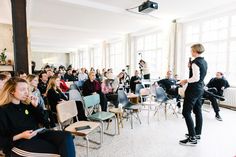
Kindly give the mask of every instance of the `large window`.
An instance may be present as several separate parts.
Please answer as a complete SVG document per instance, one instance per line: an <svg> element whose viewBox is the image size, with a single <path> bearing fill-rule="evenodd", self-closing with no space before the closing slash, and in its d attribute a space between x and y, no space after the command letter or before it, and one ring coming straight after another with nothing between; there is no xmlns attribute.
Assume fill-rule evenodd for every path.
<svg viewBox="0 0 236 157"><path fill-rule="evenodd" d="M163 49L164 41L162 32L155 32L153 33L141 36L136 37L135 44L136 64L136 68L137 70L139 68L138 64L140 59L142 59L147 62L148 67L150 71L151 77L151 79L157 79L160 77L162 77L163 73L165 73L167 69L167 61L166 54L163 53Z"/></svg>
<svg viewBox="0 0 236 157"><path fill-rule="evenodd" d="M80 49L79 52L79 57L80 59L79 60L80 64L79 62L80 68L83 67L87 68L89 71L90 65L90 57L89 53L87 49Z"/></svg>
<svg viewBox="0 0 236 157"><path fill-rule="evenodd" d="M209 79L215 76L216 71L220 71L224 73L226 78L228 79L230 84L236 85L236 79L235 81L236 73L236 63L234 58L236 58L236 15L223 15L225 16L216 17L208 19L200 20L184 24L184 49L185 47L184 58L185 64L182 65L186 65L188 61L187 57L190 57L190 48L193 43L199 42L203 44L205 48L204 56L208 63L208 73L206 77L205 83L208 83ZM187 67L185 66L184 71L186 72L185 75L187 75Z"/></svg>
<svg viewBox="0 0 236 157"><path fill-rule="evenodd" d="M122 69L125 69L125 65L124 52L122 42L117 42L115 43L111 43L109 47L109 54L110 64L110 68L114 69L113 70L113 74L116 75L120 72L121 72Z"/></svg>
<svg viewBox="0 0 236 157"><path fill-rule="evenodd" d="M102 65L102 51L101 47L95 47L93 50L93 59L94 63L93 61L93 66L95 69L99 69L103 68Z"/></svg>

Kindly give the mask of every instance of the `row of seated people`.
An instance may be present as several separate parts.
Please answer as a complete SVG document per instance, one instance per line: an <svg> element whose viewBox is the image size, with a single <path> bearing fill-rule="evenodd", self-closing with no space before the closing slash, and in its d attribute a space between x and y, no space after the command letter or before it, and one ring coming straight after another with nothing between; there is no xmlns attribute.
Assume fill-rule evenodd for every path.
<svg viewBox="0 0 236 157"><path fill-rule="evenodd" d="M52 112L56 112L56 105L61 102L69 99L63 92L60 87L63 81L60 77L60 74L56 74L48 79L47 71L43 71L39 76L35 75L27 75L20 76L25 79L17 78L10 78L3 74L0 74L0 80L1 90L3 91L10 92L5 90L5 86L14 85L16 86L22 82L25 86L20 89L20 93L26 85L23 83L27 83L29 86L22 97L19 102L20 110L22 115L16 115L16 117L12 116L11 118L16 119L17 124L16 125L24 124L17 121L23 121L27 119L28 114L32 114L31 120L27 121L24 127L12 125L13 128L17 128L13 134L12 132L12 128L5 124L11 124L6 119L5 115L1 113L2 126L0 126L1 130L1 143L0 148L3 148L4 152L7 156L11 154L11 149L14 145L24 150L35 152L39 152L54 153L59 154L62 156L66 156L66 154L62 155L62 153L69 153L64 149L60 149L60 153L57 149L57 151L50 146L50 142L55 142L55 145L59 144L59 140L66 139L67 142L69 137L66 133L66 136L58 132L49 134L51 135L60 136L56 142L52 136L52 139L48 139L48 134L52 131L47 131L47 133L36 135L38 133L32 132L39 127L39 123L46 127L53 127L52 123L55 123L55 117L50 117L50 112L45 112L48 111L45 106L44 99L48 103ZM102 111L107 111L107 102L106 97L110 100L108 96L112 94L110 92L103 94L101 86L95 79L95 73L91 72L88 80L86 80L83 86L83 94L84 96L96 93L100 95ZM38 112L32 109L31 105L26 105L22 102L30 96L35 102L27 102L39 110ZM40 148L36 150L40 142L44 143L41 138L49 143L48 145L44 144L49 148L44 150L44 147L40 147ZM16 134L16 138L10 139L5 139L6 134L8 135ZM118 104L117 96L115 93L116 97L112 98L115 105L117 108ZM119 77L123 77L121 73L114 82L119 86ZM29 149L26 145L32 141L33 149ZM74 149L70 154L69 156L74 156ZM11 133L7 132L4 128L10 129ZM10 106L14 106L16 102L12 102ZM7 105L3 101L2 106ZM15 86L13 90L19 89ZM37 141L33 140L33 139L37 137ZM64 147L65 143L60 144ZM22 144L21 146L21 141L25 141ZM37 115L33 115L33 114L37 112ZM73 149L73 147L65 147L69 148ZM0 111L5 112L4 109ZM30 106L30 109L26 108ZM19 143L19 145L14 142ZM39 111L40 115L38 115ZM11 96L10 94L7 95Z"/></svg>
<svg viewBox="0 0 236 157"><path fill-rule="evenodd" d="M213 107L215 114L215 118L220 121L222 121L222 119L219 113L220 109L219 110L219 105L217 101L217 99L220 100L224 100L223 95L223 91L230 86L227 80L224 78L223 73L219 72L217 72L216 75L216 77L212 78L206 86L205 91L203 95L203 102L204 104L204 100L209 100L211 103ZM172 72L170 71L168 71L165 78L158 81L157 80L157 84L163 88L166 92L170 98L176 98L177 102L178 102L177 105L179 108L179 112L181 107L179 101L181 98L180 94L179 96L178 87L179 87L178 80L172 77Z"/></svg>
<svg viewBox="0 0 236 157"><path fill-rule="evenodd" d="M0 147L3 151L7 157L14 156L21 156L11 151L13 147L17 147L18 149L30 152L38 153L57 154L64 157L75 157L75 149L72 136L70 133L62 131L55 131L46 129L42 132L38 133L36 130L41 126L48 126L49 122L42 105L39 101L38 97L30 94L29 86L27 81L18 77L14 77L7 80L2 87L0 94ZM37 81L33 79L36 85ZM3 79L2 75L0 78Z"/></svg>

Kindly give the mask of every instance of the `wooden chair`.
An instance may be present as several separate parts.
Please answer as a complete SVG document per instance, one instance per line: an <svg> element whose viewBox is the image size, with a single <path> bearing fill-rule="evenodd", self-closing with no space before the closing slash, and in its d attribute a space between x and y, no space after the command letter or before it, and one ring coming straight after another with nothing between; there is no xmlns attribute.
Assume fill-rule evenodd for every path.
<svg viewBox="0 0 236 157"><path fill-rule="evenodd" d="M66 101L61 103L57 105L57 110L58 120L60 125L63 130L71 132L73 135L77 136L81 136L85 138L87 143L87 156L89 156L89 139L88 137L95 129L100 128L100 143L98 144L101 144L102 140L102 128L100 124L101 123L86 121L78 121L77 115L78 113L75 101L71 100L73 101ZM76 117L76 122L72 123L68 126L67 127L63 126L63 123L75 117ZM84 126L88 126L87 125L91 128L90 129L80 130L81 131L76 131L76 128Z"/></svg>

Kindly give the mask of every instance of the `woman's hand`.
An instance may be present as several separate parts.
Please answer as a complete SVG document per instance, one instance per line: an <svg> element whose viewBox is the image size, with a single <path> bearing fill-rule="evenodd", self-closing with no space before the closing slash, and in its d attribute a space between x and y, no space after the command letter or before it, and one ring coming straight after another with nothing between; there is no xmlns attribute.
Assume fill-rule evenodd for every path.
<svg viewBox="0 0 236 157"><path fill-rule="evenodd" d="M39 102L38 99L38 97L34 96L30 96L31 102L31 104L35 107L37 107Z"/></svg>
<svg viewBox="0 0 236 157"><path fill-rule="evenodd" d="M32 130L27 130L23 132L19 134L18 134L13 137L13 141L19 140L22 139L30 139L37 135L37 132L35 132Z"/></svg>

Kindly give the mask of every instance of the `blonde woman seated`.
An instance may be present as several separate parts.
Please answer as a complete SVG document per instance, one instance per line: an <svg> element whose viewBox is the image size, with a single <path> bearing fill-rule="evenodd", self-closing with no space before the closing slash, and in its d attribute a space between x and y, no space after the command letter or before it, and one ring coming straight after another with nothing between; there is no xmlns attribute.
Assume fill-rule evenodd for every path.
<svg viewBox="0 0 236 157"><path fill-rule="evenodd" d="M58 154L62 157L75 157L75 150L73 140L71 134L67 132L46 130L39 132L33 131L39 128L39 124L44 125L48 122L44 115L44 111L38 105L38 98L34 96L29 96L28 84L26 80L19 78L15 77L8 80L4 86L0 94L0 148L2 148L7 157L14 156L18 156L11 151L12 148L15 147L25 151L39 153L49 153Z"/></svg>
<svg viewBox="0 0 236 157"><path fill-rule="evenodd" d="M63 101L68 100L68 99L64 93L62 91L60 87L60 78L57 76L52 76L49 81L46 92L47 99L48 101L49 106L50 104L51 111L56 113L56 108L57 104L58 104Z"/></svg>
<svg viewBox="0 0 236 157"><path fill-rule="evenodd" d="M46 109L45 104L45 103L38 88L37 89L39 81L39 77L36 75L29 75L26 77L26 81L27 80L29 84L29 87L30 91L28 92L33 93L31 94L37 97L38 97L38 101L39 107L44 108L42 109Z"/></svg>

